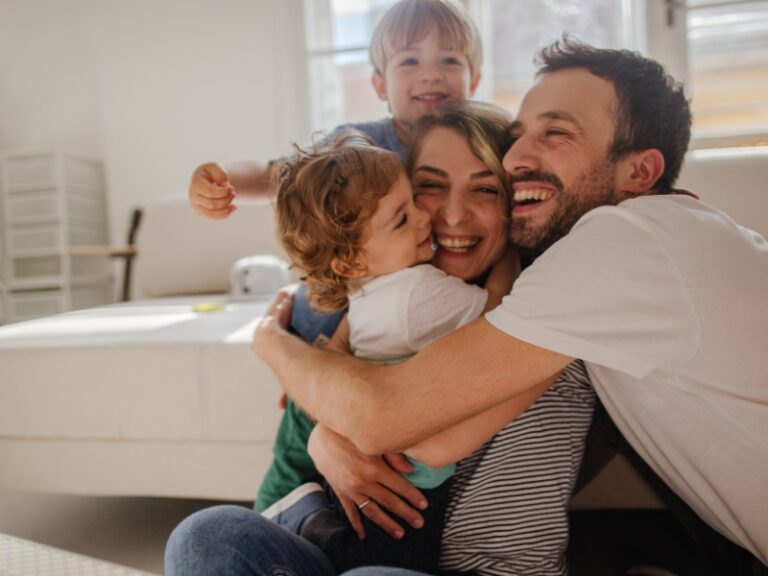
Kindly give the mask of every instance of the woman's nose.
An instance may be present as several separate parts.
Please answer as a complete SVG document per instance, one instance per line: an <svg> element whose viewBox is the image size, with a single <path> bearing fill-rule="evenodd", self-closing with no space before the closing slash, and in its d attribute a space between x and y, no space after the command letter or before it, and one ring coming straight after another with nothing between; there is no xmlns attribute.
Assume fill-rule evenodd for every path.
<svg viewBox="0 0 768 576"><path fill-rule="evenodd" d="M454 227L466 221L470 218L470 211L465 201L456 194L449 194L445 201L441 207L439 213L444 222L449 226Z"/></svg>

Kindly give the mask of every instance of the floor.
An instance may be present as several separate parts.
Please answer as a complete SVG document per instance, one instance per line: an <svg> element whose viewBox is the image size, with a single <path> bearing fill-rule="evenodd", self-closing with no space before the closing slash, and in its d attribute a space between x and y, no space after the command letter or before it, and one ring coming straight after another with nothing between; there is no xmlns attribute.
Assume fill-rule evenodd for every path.
<svg viewBox="0 0 768 576"><path fill-rule="evenodd" d="M42 495L23 493L0 492L0 532L159 575L163 573L163 552L165 543L173 527L183 518L195 511L219 503L215 501L150 498L118 498ZM670 572L653 572L675 576L706 576L712 574L711 569L703 563L684 536L663 510L647 511L576 512L572 519L571 576L623 576L632 572L630 568L650 564L666 568Z"/></svg>
<svg viewBox="0 0 768 576"><path fill-rule="evenodd" d="M46 495L24 493L0 492L0 532L156 574L163 574L163 553L166 540L174 526L183 518L195 511L219 503L214 501L150 498L116 498Z"/></svg>

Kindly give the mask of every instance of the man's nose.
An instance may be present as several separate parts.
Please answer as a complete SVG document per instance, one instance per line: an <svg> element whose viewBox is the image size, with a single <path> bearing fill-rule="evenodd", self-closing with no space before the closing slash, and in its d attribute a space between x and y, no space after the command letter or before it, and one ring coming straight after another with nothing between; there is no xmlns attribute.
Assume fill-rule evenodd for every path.
<svg viewBox="0 0 768 576"><path fill-rule="evenodd" d="M525 135L518 137L504 156L503 161L503 167L508 174L512 175L518 172L536 170L540 169L540 157L535 143L531 137Z"/></svg>

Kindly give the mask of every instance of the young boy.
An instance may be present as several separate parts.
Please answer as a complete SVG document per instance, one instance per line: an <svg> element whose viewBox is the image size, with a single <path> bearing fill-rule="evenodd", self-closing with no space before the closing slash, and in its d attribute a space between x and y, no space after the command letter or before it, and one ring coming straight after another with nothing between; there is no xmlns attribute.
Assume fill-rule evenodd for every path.
<svg viewBox="0 0 768 576"><path fill-rule="evenodd" d="M384 13L373 34L369 55L373 66L372 85L379 98L387 103L392 116L377 121L339 126L336 130L354 128L368 135L377 146L404 155L412 124L422 116L432 114L440 106L448 102L465 100L473 96L479 82L482 59L481 41L476 27L456 0L402 0ZM199 215L211 219L227 218L237 207L232 203L236 194L254 197L275 194L271 187L271 163L240 162L228 164L226 169L217 163L204 163L194 171L189 188L190 205Z"/></svg>
<svg viewBox="0 0 768 576"><path fill-rule="evenodd" d="M379 98L388 103L391 117L372 122L340 126L329 136L330 141L341 129L354 128L368 135L376 146L404 155L411 128L420 117L435 113L440 106L449 102L466 100L473 95L479 82L482 53L479 33L461 5L453 0L401 0L383 15L374 32L370 48L370 59L374 68L372 84ZM233 202L236 192L244 196L272 196L273 163L242 162L228 165L226 169L215 163L203 164L194 171L189 189L190 204L199 215L212 219L227 218L236 208ZM254 507L255 511L262 511L297 487L307 482L320 480L320 476L306 450L306 443L314 424L288 399L274 446L275 458L262 483ZM312 311L303 287L295 297L291 328L307 341L321 345L332 335L344 312L324 315Z"/></svg>

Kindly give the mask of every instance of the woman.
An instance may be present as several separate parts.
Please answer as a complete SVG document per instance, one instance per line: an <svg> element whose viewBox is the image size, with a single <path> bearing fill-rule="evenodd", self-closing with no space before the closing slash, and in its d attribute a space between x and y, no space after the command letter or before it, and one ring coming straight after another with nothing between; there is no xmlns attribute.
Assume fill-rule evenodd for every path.
<svg viewBox="0 0 768 576"><path fill-rule="evenodd" d="M594 399L587 381L571 380L556 383L522 416L461 463L453 482L443 535L442 569L507 574L563 574L567 529L567 504L577 470ZM501 160L506 149L490 144L506 133L508 117L493 107L471 104L419 122L415 129L408 162L418 204L429 212L439 247L433 263L447 272L469 281L481 281L490 266L501 257L507 245L506 224L509 208L498 194L506 189ZM218 507L195 514L180 525L170 539L166 555L166 574L273 574L332 575L336 571L318 548L247 510L234 507ZM363 456L344 439L319 426L310 440L310 453L339 497L352 525L362 534L363 528L357 510L397 538L402 531L385 510L406 519L413 527L420 527L420 517L404 500L418 506L422 496L379 457ZM462 441L433 445L412 456L433 462L455 461L478 449L486 438L472 438L469 444L463 436Z"/></svg>

